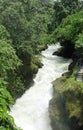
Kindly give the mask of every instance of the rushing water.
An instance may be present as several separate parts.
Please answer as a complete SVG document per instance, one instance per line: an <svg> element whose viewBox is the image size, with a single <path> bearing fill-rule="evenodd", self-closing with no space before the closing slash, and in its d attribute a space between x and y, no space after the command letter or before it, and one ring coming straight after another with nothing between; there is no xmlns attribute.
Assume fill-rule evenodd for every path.
<svg viewBox="0 0 83 130"><path fill-rule="evenodd" d="M57 56L53 56L52 53L59 47L58 43L57 45L53 45L49 46L46 50L42 52L42 56L41 60L44 65L38 72L35 78L34 79L34 84L30 89L26 91L22 97L17 100L15 104L11 109L11 114L14 118L16 124L24 130L52 130L51 126L50 125L49 113L48 112L49 101L52 97L52 84L51 82L57 78L61 76L61 74L67 71L70 60L65 59Z"/></svg>

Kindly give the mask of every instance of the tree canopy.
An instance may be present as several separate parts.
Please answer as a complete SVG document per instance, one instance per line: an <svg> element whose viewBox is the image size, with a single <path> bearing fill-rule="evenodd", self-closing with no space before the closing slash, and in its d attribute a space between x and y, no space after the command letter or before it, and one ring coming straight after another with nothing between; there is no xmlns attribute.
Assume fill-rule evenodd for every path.
<svg viewBox="0 0 83 130"><path fill-rule="evenodd" d="M0 130L17 130L12 117L8 114L9 109L9 105L10 105L14 102L13 97L15 99L23 94L23 93L29 84L32 79L34 74L38 71L38 68L42 66L42 65L39 59L34 54L39 53L39 49L38 47L39 45L43 46L41 48L46 47L46 38L48 34L48 23L50 23L51 15L53 12L53 2L50 0L23 0L1 0L0 3Z"/></svg>

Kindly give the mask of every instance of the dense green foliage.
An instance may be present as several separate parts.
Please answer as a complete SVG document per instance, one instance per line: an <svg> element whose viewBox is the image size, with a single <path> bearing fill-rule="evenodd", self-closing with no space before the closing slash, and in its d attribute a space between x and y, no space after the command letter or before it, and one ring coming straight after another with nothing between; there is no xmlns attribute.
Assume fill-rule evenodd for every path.
<svg viewBox="0 0 83 130"><path fill-rule="evenodd" d="M50 37L52 41L59 41L63 47L63 52L66 54L64 55L68 55L69 53L70 58L73 52L77 57L80 57L81 53L82 55L83 47L83 43L82 45L83 37L83 11L80 11L80 12L70 15L61 22L60 27L59 25L57 29L55 29L55 30Z"/></svg>
<svg viewBox="0 0 83 130"><path fill-rule="evenodd" d="M49 26L49 30L50 32L55 30L56 27L59 26L63 19L67 17L69 15L74 14L79 11L82 7L82 3L77 0L56 0L54 3L54 8L53 6L54 10L53 17L51 21L51 25Z"/></svg>
<svg viewBox="0 0 83 130"><path fill-rule="evenodd" d="M11 106L14 102L14 101L9 92L7 91L6 86L7 82L4 81L3 78L0 78L0 130L21 130L19 129L15 126L13 118L11 117L8 113L10 109L10 104Z"/></svg>
<svg viewBox="0 0 83 130"><path fill-rule="evenodd" d="M77 62L75 65L74 63L72 75L68 74L66 74L70 76L66 76L65 74L64 76L54 81L54 87L55 95L53 99L51 100L50 104L52 108L51 108L52 110L50 114L53 121L53 125L55 129L56 127L58 130L62 130L66 129L70 127L71 130L82 130L83 128L83 102L82 104L83 98L83 83L78 81L76 81L75 76L77 72Z"/></svg>
<svg viewBox="0 0 83 130"><path fill-rule="evenodd" d="M55 32L56 38L57 40L58 38L60 42L64 44L66 40L67 41L71 41L73 45L74 43L76 48L78 47L76 43L76 42L79 37L78 37L80 33L81 35L83 28L83 11L81 11L77 13L69 16L65 19L64 19L60 25L55 31L54 34Z"/></svg>
<svg viewBox="0 0 83 130"><path fill-rule="evenodd" d="M12 129L13 130L17 130L17 129L14 123L13 119L8 113L9 109L9 105L14 103L13 99L10 94L7 90L9 87L9 85L12 92L14 90L13 87L14 84L13 83L15 79L13 80L12 84L10 84L12 77L14 77L16 73L15 71L16 71L18 67L22 64L20 60L16 54L16 52L12 46L11 45L12 41L10 40L10 36L5 27L1 25L0 26L0 130L8 130ZM21 89L20 87L20 91L22 91Z"/></svg>
<svg viewBox="0 0 83 130"><path fill-rule="evenodd" d="M78 0L68 1L70 0L61 0L61 2L55 2L54 8L55 10L54 14L55 16L54 23L52 23L54 31L50 34L49 39L48 39L51 43L54 42L54 43L59 41L62 46L55 54L61 55L65 57L73 58L74 62L76 62L75 66L73 66L70 77L65 77L67 78L61 77L63 78L58 79L54 82L55 90L55 95L53 99L50 104L51 108L52 111L50 113L52 121L53 125L52 123L54 129L62 130L69 129L69 126L71 130L82 130L83 128L83 102L82 104L83 98L83 83L76 80L77 66L77 62L79 58L82 58L83 60L83 8L83 2L79 2Z"/></svg>
<svg viewBox="0 0 83 130"><path fill-rule="evenodd" d="M65 55L68 53L68 57L70 57L70 55L74 54L76 58L81 57L83 52L83 44L82 46L83 38L83 11L79 11L81 10L83 6L82 1L81 3L77 0L61 0L60 2L56 1L54 3L54 8L53 5L53 1L49 0L1 0L0 3L0 130L17 130L17 129L12 118L8 113L9 109L9 105L13 104L13 99L11 97L16 98L22 95L26 88L26 86L28 86L34 75L38 70L38 68L42 66L38 57L35 56L35 54L38 54L42 49L46 48L46 45L49 40L52 43L57 41L61 41L60 42L63 47L62 51L63 51ZM82 107L81 108L80 104L82 100L77 99L77 98L80 92L82 96L82 85L80 85L80 91L78 91L77 94L75 90L75 94L76 104L74 107L70 101L70 104L66 103L68 101L66 100L65 102L67 111L69 112L69 118L72 118L74 115L77 119L78 116L79 122L77 123L82 125L82 118L80 115ZM79 83L72 81L72 85L74 87L69 88L74 92L75 87L73 84L75 82L75 85L79 86ZM64 92L70 92L70 90L66 91L64 88ZM64 94L66 98L67 99L67 98L66 94ZM50 32L50 36L48 35ZM78 105L79 107L77 110ZM76 114L78 115L77 118ZM66 82L69 83L69 81ZM73 79L68 79L71 80Z"/></svg>
<svg viewBox="0 0 83 130"><path fill-rule="evenodd" d="M39 51L46 47L46 39L48 31L48 25L50 21L52 12L53 12L52 6L53 2L50 0L43 0L45 1L39 0L1 0L0 3L0 130L17 130L17 129L12 118L8 113L9 109L9 104L10 106L13 102L11 95L15 98L21 96L29 84L32 79L34 75L38 70L38 68L42 66L38 57L34 55L40 52Z"/></svg>
<svg viewBox="0 0 83 130"><path fill-rule="evenodd" d="M82 12L83 5L82 7L83 3L82 1L75 0L71 1L73 0L62 0L58 1L59 0L55 1L54 6L53 20L55 20L51 23L51 27L53 27L53 31L54 30L49 37L48 40L50 40L50 42L54 42L58 41L62 44L64 45L62 46L66 46L65 44L69 42L71 42L68 44L72 44L71 43L75 45L75 48L78 48L81 41L82 41L82 37L81 35L83 28L83 10Z"/></svg>

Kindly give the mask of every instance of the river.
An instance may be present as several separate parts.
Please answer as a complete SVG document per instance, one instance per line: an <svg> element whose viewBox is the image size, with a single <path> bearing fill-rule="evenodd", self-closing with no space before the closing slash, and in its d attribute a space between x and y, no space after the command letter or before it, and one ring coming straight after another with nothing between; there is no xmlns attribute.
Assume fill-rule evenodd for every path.
<svg viewBox="0 0 83 130"><path fill-rule="evenodd" d="M52 130L50 123L49 115L48 111L49 101L52 97L53 93L52 84L51 82L62 75L62 73L66 72L68 70L68 66L70 62L71 61L58 56L53 56L52 53L60 47L58 44L56 45L52 45L48 47L49 48L44 51L42 51L42 55L41 60L44 65L41 69L40 68L34 79L34 84L30 89L25 92L21 98L17 99L15 104L11 109L11 113L10 113L14 118L16 125L20 127L24 130Z"/></svg>

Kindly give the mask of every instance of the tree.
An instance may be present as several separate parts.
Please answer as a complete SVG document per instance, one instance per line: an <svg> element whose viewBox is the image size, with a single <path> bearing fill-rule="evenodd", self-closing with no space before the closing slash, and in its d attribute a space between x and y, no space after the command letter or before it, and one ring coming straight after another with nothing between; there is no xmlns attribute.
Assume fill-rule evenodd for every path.
<svg viewBox="0 0 83 130"><path fill-rule="evenodd" d="M3 79L3 81L2 85L0 84L1 90L4 95L5 95L4 98L2 94L0 94L1 105L0 110L0 129L9 130L7 129L13 130L17 130L17 129L13 121L12 117L7 114L10 102L7 103L8 97L6 101L5 98L10 96L5 94L6 92L8 95L8 91L10 92L14 99L15 98L16 98L22 94L25 90L25 86L28 86L30 81L32 80L33 76L38 70L38 68L42 66L39 59L35 56L36 52L39 53L38 49L37 48L38 45L45 46L45 38L47 37L48 33L48 26L47 26L50 22L52 11L52 7L51 0L24 0L1 0L0 3L0 81L1 83ZM4 81L6 85L3 85ZM10 99L11 101L11 96Z"/></svg>
<svg viewBox="0 0 83 130"><path fill-rule="evenodd" d="M15 130L21 130L19 129L18 129L14 123L14 121L12 117L8 114L8 111L11 109L8 107L14 103L14 101L12 97L8 91L7 92L6 86L6 82L2 79L0 77L0 130L4 130L2 129L6 130L10 129Z"/></svg>
<svg viewBox="0 0 83 130"><path fill-rule="evenodd" d="M77 0L72 0L74 1L70 0L61 0L59 1L55 1L54 4L54 11L53 18L51 24L51 29L50 30L54 31L54 29L58 27L64 18L65 18L69 15L73 14L79 11L81 7L80 6L80 2Z"/></svg>
<svg viewBox="0 0 83 130"><path fill-rule="evenodd" d="M73 53L73 52L79 57L81 54L83 50L82 45L82 43L81 43L83 39L82 40L83 36L82 38L83 28L83 20L82 15L83 17L83 11L81 11L75 14L70 15L63 20L58 28L56 29L55 30L51 36L51 37L54 41L55 38L55 41L59 41L64 48L63 51L65 54L65 56L69 55L70 57ZM77 51L76 53L74 52L76 51ZM79 56L78 53L78 52L79 52ZM81 51L80 49L81 47Z"/></svg>

